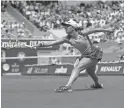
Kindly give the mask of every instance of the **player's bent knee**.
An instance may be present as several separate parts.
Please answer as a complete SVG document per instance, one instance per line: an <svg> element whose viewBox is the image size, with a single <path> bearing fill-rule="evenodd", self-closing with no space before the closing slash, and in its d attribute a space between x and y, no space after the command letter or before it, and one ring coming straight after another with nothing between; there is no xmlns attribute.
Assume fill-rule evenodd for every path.
<svg viewBox="0 0 124 108"><path fill-rule="evenodd" d="M73 69L72 73L78 73L79 74L82 70L82 68L78 67L77 67Z"/></svg>
<svg viewBox="0 0 124 108"><path fill-rule="evenodd" d="M78 66L74 71L76 71L80 73L82 71L86 69L87 68Z"/></svg>
<svg viewBox="0 0 124 108"><path fill-rule="evenodd" d="M95 73L95 70L94 70L90 69L92 70L87 70L87 74L92 75L96 74Z"/></svg>

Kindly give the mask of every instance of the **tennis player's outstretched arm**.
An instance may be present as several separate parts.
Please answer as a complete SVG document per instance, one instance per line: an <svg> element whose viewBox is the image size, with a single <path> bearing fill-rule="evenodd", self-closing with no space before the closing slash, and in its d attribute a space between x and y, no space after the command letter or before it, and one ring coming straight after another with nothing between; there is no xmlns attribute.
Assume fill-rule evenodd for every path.
<svg viewBox="0 0 124 108"><path fill-rule="evenodd" d="M36 46L37 47L47 47L57 45L59 45L64 43L68 43L66 39L67 38L62 38L60 39L59 39L53 42L42 43Z"/></svg>
<svg viewBox="0 0 124 108"><path fill-rule="evenodd" d="M82 31L81 30L82 35L87 35L97 32L114 32L113 28L111 27L113 26L117 24L118 24L118 23L120 20L119 16L118 18L112 21L108 24L104 26L101 28L89 28Z"/></svg>
<svg viewBox="0 0 124 108"><path fill-rule="evenodd" d="M113 32L113 29L111 28L106 28L108 29L102 28L90 28L86 29L82 31L81 30L82 35L86 35L84 36L97 32Z"/></svg>

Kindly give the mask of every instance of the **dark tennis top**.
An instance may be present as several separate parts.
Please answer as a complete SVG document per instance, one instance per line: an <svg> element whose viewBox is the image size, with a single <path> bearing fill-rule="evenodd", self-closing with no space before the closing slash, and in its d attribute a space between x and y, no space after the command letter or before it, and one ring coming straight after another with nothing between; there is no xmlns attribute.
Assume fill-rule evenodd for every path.
<svg viewBox="0 0 124 108"><path fill-rule="evenodd" d="M70 36L67 36L66 39L68 42L70 44L78 50L79 50L82 55L84 55L90 53L92 49L91 50L91 46L87 38L80 35L78 35L78 36L73 38L72 36L70 39Z"/></svg>

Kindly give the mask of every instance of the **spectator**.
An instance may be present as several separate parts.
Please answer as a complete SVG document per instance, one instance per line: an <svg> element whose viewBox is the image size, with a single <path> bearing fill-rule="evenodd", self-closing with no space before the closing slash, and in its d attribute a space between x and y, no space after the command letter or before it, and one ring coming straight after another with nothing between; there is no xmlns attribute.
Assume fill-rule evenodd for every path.
<svg viewBox="0 0 124 108"><path fill-rule="evenodd" d="M120 60L124 60L124 54L122 54L120 58Z"/></svg>
<svg viewBox="0 0 124 108"><path fill-rule="evenodd" d="M31 1L12 1L11 4L14 8L18 9L23 15L33 23L42 31L47 32L47 30L52 29L61 29L61 22L70 19L75 19L79 24L79 26L83 26L84 29L90 27L103 27L104 25L109 23L118 16L124 16L124 12L123 8L124 6L124 2L122 1L110 2L110 4L109 4L106 2L96 2L96 5L90 4L88 4L88 5L84 3L83 5L78 5L71 7L67 5L66 8L66 10L62 4L61 6L61 2L55 2ZM22 24L15 22L14 21L5 23L5 20L2 24L2 32L7 30L13 34L15 35L18 34L18 35L23 37L26 33L29 36L30 33L28 33L25 28L25 24L22 23ZM111 39L119 37L117 36L119 35L117 34L122 35L124 30L123 24L124 25L122 20L120 24L117 25L121 27L121 31L120 28L115 28L117 29L114 34L116 34ZM2 2L2 9L4 9L0 11L4 11L6 6L6 3ZM22 26L25 29L25 30L22 30ZM114 8L117 7L119 8ZM124 37L123 35L122 38ZM15 33L12 33L13 32Z"/></svg>

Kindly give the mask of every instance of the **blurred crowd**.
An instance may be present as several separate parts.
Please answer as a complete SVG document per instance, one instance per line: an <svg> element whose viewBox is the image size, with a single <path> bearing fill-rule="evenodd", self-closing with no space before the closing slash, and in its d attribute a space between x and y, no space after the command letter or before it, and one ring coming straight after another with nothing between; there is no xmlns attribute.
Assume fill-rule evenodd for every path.
<svg viewBox="0 0 124 108"><path fill-rule="evenodd" d="M56 1L16 1L17 2L13 1L12 0L11 5L22 13L27 19L33 23L42 31L46 31L50 29L61 29L61 22L71 19L75 20L79 25L83 27L83 29L90 27L102 27L107 24L111 22L111 21L119 16L120 16L123 18L124 14L124 1L112 1L106 2L98 1L94 4L89 4L81 3L76 5L72 5L72 6L66 4L66 2L64 3ZM122 19L119 24L120 25L116 27L116 32L115 30L114 36L111 37L109 36L110 39L115 39L119 37L120 39L123 38L124 32L124 19L123 19ZM95 34L97 39L97 36L102 35L100 34ZM99 41L98 39L95 40Z"/></svg>
<svg viewBox="0 0 124 108"><path fill-rule="evenodd" d="M6 10L7 3L3 1L1 1L1 11L3 14Z"/></svg>
<svg viewBox="0 0 124 108"><path fill-rule="evenodd" d="M56 9L60 8L60 10L62 9L60 4L58 2L54 1L52 2L48 1L49 2L51 2L47 4L47 1L16 1L17 2L13 1L12 0L11 5L18 10L30 21L35 25L42 31L48 31L46 30L53 28L51 29L56 29L60 28L61 24L61 20L63 19L61 15L61 13L60 15L58 10L58 15L56 11L57 11Z"/></svg>
<svg viewBox="0 0 124 108"><path fill-rule="evenodd" d="M10 21L9 19L9 21L5 20L2 20L1 27L1 38L24 38L31 37L32 36L28 29L26 28L25 27L24 21L23 23L20 23L14 20Z"/></svg>
<svg viewBox="0 0 124 108"><path fill-rule="evenodd" d="M61 2L59 1L17 1L11 0L13 1L7 2L11 4L11 6L18 10L19 12L31 22L35 25L42 31L47 32L47 30L52 29L62 29L61 22L66 21L70 19L74 20L84 29L90 27L102 27L105 25L110 23L111 21L119 16L123 18L124 16L124 2L123 0L119 1L105 1L107 2L98 1L97 0L95 4L89 3L91 4L82 3L75 5L67 5L66 1ZM20 23L15 20L10 21L10 15L8 19L7 18L2 20L2 34L7 34L8 38L9 36L9 35L13 34L18 37L23 37L26 35L29 37L31 37L31 33L26 29L24 22ZM89 37L92 39L96 41L97 42L101 41L105 41L106 37L108 39L117 39L117 41L124 40L124 19L121 19L120 23L118 25L117 23L116 29L113 35L111 36L107 34L99 33L93 34ZM7 17L6 6L6 2L1 1L1 9L2 15L4 18ZM101 37L103 38L98 38Z"/></svg>
<svg viewBox="0 0 124 108"><path fill-rule="evenodd" d="M7 13L9 12L6 11L7 3L9 3L5 1L1 1L1 38L23 38L32 37L32 36L31 32L27 29L25 23L23 22L18 22L14 17Z"/></svg>
<svg viewBox="0 0 124 108"><path fill-rule="evenodd" d="M94 43L104 42L108 40L116 40L118 44L121 44L121 41L124 40L124 0L120 1L105 1L107 2L98 1L94 4L90 3L88 4L83 2L79 4L75 5L68 5L65 1L61 2L57 1L17 1L11 0L13 1L1 1L1 38L33 38L31 31L30 31L26 28L26 24L23 22L19 22L12 16L6 11L7 6L8 2L14 8L19 11L22 15L35 25L40 31L46 32L51 29L54 30L60 30L62 29L61 22L67 21L71 19L77 22L82 29L85 29L89 27L94 27L92 28L98 27L102 27L107 24L108 24L112 21L120 16L120 18L122 18L119 23L115 25L115 31L113 34L101 33L96 33L89 35L90 39L92 39ZM78 50L67 44L62 44L64 45L60 46L60 51L67 55L73 55L80 54ZM60 63L60 61L55 58L51 58L51 63L53 64ZM44 35L43 34L42 39L53 39L52 33L50 36ZM124 59L124 55L119 58Z"/></svg>

